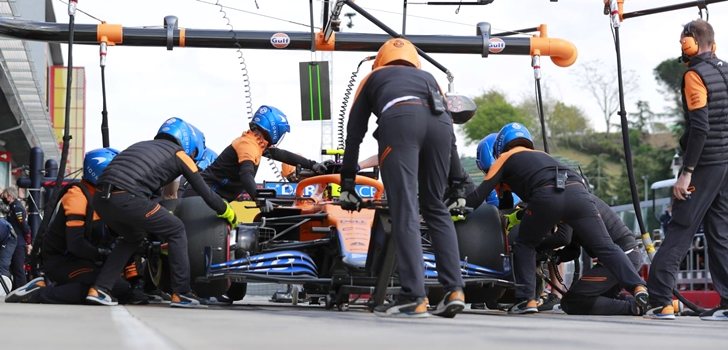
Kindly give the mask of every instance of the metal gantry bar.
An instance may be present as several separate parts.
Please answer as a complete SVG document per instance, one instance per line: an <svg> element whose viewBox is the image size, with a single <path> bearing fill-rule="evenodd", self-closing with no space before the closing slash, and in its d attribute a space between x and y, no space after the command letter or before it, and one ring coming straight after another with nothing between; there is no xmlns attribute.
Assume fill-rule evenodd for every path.
<svg viewBox="0 0 728 350"><path fill-rule="evenodd" d="M282 32L266 31L234 31L235 35L231 35L229 30L178 28L171 30L167 28L151 28L123 27L117 24L75 24L74 44L87 45L97 45L103 37L108 43L120 46L168 47L168 38L175 47L224 48L236 49L236 40L245 44L246 49L299 50L311 50L312 41L310 32L283 32L288 39L285 46L277 42L276 47L270 42L273 37L279 38ZM549 56L556 65L564 67L573 64L577 56L576 46L563 39L540 37L501 37L497 48L489 50L490 42L485 42L481 36L416 35L407 35L408 40L427 53L478 54L489 51L492 55L532 55L536 49L543 56ZM64 43L68 42L69 32L66 24L30 21L7 18L0 18L0 35L26 40ZM326 30L316 35L316 50L325 51L354 51L375 52L390 36L386 34L348 33L337 33L328 41L324 40ZM340 0L336 5L345 2Z"/></svg>
<svg viewBox="0 0 728 350"><path fill-rule="evenodd" d="M693 7L703 8L709 4L718 3L723 2L728 0L697 0L699 1L694 1L683 3L660 7L649 9L634 11L622 14L622 18L625 19L632 18L676 10L688 8Z"/></svg>

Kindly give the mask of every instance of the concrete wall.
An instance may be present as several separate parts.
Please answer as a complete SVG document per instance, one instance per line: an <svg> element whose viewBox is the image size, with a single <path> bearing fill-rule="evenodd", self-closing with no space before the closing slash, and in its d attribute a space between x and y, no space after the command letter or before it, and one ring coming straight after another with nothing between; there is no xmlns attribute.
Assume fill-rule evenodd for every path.
<svg viewBox="0 0 728 350"><path fill-rule="evenodd" d="M49 60L48 44L44 42L39 42L27 41L26 43L29 53L29 57L35 79L38 83L39 90L43 96L47 96L47 79ZM46 1L42 0L24 0L14 2L18 17L29 20L38 21L46 21Z"/></svg>

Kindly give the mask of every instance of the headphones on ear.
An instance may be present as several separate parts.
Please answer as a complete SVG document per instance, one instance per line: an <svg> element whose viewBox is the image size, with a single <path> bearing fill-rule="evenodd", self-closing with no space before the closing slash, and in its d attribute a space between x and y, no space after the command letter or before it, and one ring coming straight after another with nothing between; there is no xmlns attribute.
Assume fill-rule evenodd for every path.
<svg viewBox="0 0 728 350"><path fill-rule="evenodd" d="M682 37L680 41L681 45L682 53L686 56L691 57L697 55L699 51L699 45L693 34L692 29L692 21L685 26L685 27L682 33ZM712 46L715 48L715 45Z"/></svg>

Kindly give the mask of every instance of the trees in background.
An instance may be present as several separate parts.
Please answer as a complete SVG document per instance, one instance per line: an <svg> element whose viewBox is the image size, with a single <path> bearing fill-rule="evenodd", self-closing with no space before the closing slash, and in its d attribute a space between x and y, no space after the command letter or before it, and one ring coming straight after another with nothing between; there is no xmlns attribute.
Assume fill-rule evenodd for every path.
<svg viewBox="0 0 728 350"><path fill-rule="evenodd" d="M672 58L663 61L653 70L654 76L663 90L666 100L671 101L671 106L664 114L666 118L673 118L669 128L677 135L681 134L683 129L681 87L683 74L686 72L687 68L685 65Z"/></svg>
<svg viewBox="0 0 728 350"><path fill-rule="evenodd" d="M522 110L517 108L507 101L506 97L503 93L496 90L490 90L482 95L474 98L474 100L478 108L477 112L469 122L464 125L463 130L468 144L472 144L477 143L490 133L498 132L502 126L510 122L518 122L523 124L531 130L535 124L533 119Z"/></svg>
<svg viewBox="0 0 728 350"><path fill-rule="evenodd" d="M596 133L589 127L588 118L579 107L552 98L545 92L544 112L551 153L577 161L569 156L580 157L577 162L590 183L595 194L611 204L622 204L631 201L624 162L622 141L620 134ZM665 132L673 121L664 118L676 115L679 110L680 83L684 69L673 64L673 60L666 60L654 69L655 77L665 88L666 98L675 101L674 109L663 113L654 113L647 101L637 101L628 116L635 177L637 181L646 180L653 182L671 177L670 165L676 144L675 139ZM477 113L463 128L467 143L474 144L490 133L498 131L504 124L515 121L526 125L530 130L537 148L542 145L540 125L536 103L533 96L526 96L516 104L511 104L504 93L496 90L490 90L474 99L478 107ZM585 88L589 90L602 111L605 123L609 126L613 116L619 107L616 78L597 61L582 65L583 73L581 77ZM637 87L634 73L627 73L625 79L626 93Z"/></svg>
<svg viewBox="0 0 728 350"><path fill-rule="evenodd" d="M617 73L615 69L606 65L602 62L598 60L593 60L580 65L579 82L580 86L590 92L602 113L602 117L605 122L607 136L612 126L611 120L619 108L619 101ZM626 95L638 88L637 75L634 71L627 71L623 73L623 88Z"/></svg>

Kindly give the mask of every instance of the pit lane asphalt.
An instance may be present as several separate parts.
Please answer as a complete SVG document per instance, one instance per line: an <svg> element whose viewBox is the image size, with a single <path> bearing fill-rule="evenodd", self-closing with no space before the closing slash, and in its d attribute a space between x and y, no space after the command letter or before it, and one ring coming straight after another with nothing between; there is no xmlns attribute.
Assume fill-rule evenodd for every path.
<svg viewBox="0 0 728 350"><path fill-rule="evenodd" d="M695 317L680 317L674 321L659 321L627 316L573 316L561 314L509 315L499 311L467 310L452 320L435 317L413 320L379 318L359 307L353 307L347 312L325 310L321 307L304 305L295 306L268 303L265 297L247 297L243 302L232 306L211 306L206 309L171 309L167 305L121 306L111 307L91 306L20 304L6 304L0 300L0 349L305 349L436 349L440 350L483 349L725 349L728 342L728 323L702 321Z"/></svg>

